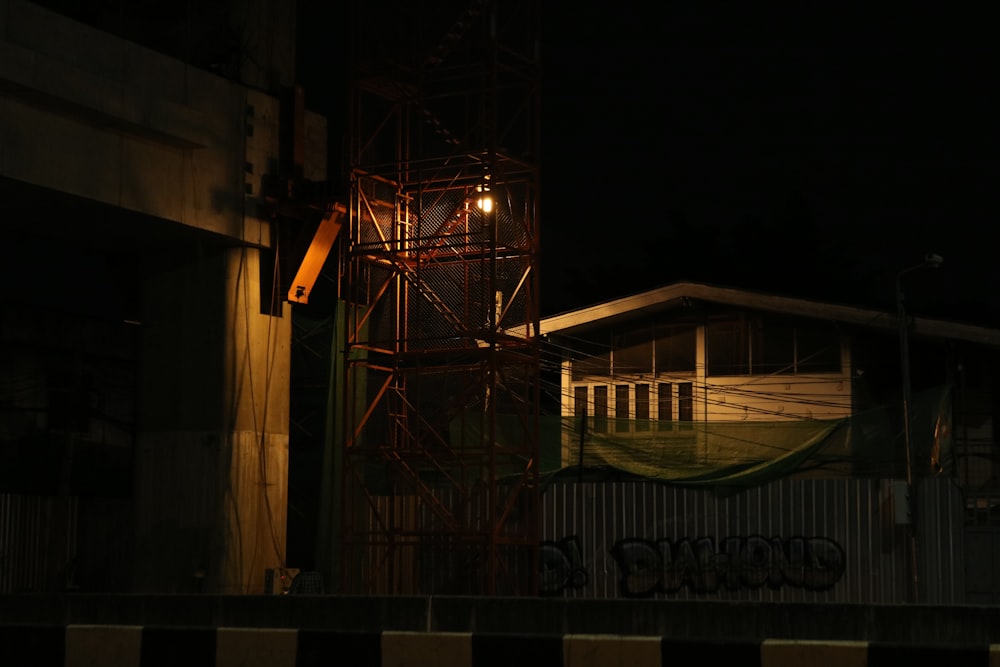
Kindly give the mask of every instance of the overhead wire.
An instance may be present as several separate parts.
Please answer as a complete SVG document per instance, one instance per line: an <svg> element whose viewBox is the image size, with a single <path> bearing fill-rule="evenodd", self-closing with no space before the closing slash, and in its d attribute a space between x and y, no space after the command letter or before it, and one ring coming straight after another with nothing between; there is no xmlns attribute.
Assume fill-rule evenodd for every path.
<svg viewBox="0 0 1000 667"><path fill-rule="evenodd" d="M258 423L257 401L252 347L254 339L250 316L251 304L248 259L248 242L246 238L246 210L244 201L241 223L241 242L234 308L238 310L242 304L243 316L246 372L250 397L250 412L256 445L259 480L257 487L262 498L270 540L280 566L285 567L285 553L275 527L274 512L269 495L267 441L266 431L269 401L271 395L273 366L277 357L278 337L272 336L274 313L274 305L280 290L280 252L274 248L275 259L272 270L270 302L264 345L264 360L265 364L261 415ZM240 516L238 500L232 495L232 478L227 481L227 490L234 504L240 548L240 579L248 593L251 589L259 542L255 539L253 552L247 573L243 572L242 522ZM233 422L229 437L234 438L238 409L234 404L231 417ZM247 94L244 90L243 108L247 106ZM247 135L244 128L243 137L245 147Z"/></svg>
<svg viewBox="0 0 1000 667"><path fill-rule="evenodd" d="M746 398L755 398L763 400L773 400L835 409L844 407L843 401L832 400L844 396L839 393L811 393L809 398L805 398L800 394L785 394L747 389L739 385L702 382L689 375L678 375L663 373L647 378L643 377L637 378L635 374L610 373L600 376L600 381L581 383L591 385L601 383L645 384L650 381L678 383L689 383L697 390L704 393L704 397L699 399L714 405L724 406L729 404L725 401L711 398L711 393L724 394L740 394ZM815 376L793 381L790 376L775 376L778 384L793 385L815 384L819 382L830 383L839 383L846 380L841 377L829 377ZM549 380L541 379L542 383L557 389L556 393L563 399L573 398L572 391L564 391L561 385ZM768 411L758 407L762 412L777 415L785 415L783 411ZM585 355L595 359L599 356ZM575 351L570 348L564 348L568 351Z"/></svg>
<svg viewBox="0 0 1000 667"><path fill-rule="evenodd" d="M609 342L603 342L571 336L559 336L564 340L576 341L577 346L549 339L541 347L542 371L562 377L567 371L563 364L570 359L595 361L608 367L607 374L595 374L592 381L585 381L564 386L561 380L557 382L542 376L540 381L549 397L557 399L561 411L577 400L575 389L580 386L588 386L587 404L591 415L596 404L588 387L600 385L611 386L624 384L633 387L637 385L663 383L686 383L702 394L698 397L699 404L731 408L733 404L721 399L728 395L739 398L736 407L753 414L778 418L781 422L816 421L809 410L805 416L784 410L784 404L792 403L798 407L830 408L848 411L844 418L850 417L850 405L844 402L845 395L840 392L811 391L806 394L774 391L774 387L781 385L790 390L794 387L851 382L849 377L808 373L787 374L788 367L765 374L747 376L746 381L736 384L721 384L699 379L688 374L656 373L644 374L613 372L613 345ZM608 425L621 422L622 418L610 414L615 408L615 395L609 395L605 406ZM780 409L769 409L751 401L768 401L783 404ZM832 351L829 345L813 355ZM746 439L746 442L762 446L767 444ZM631 402L628 408L630 416L634 415ZM650 404L658 399L651 397ZM632 422L637 420L624 418Z"/></svg>
<svg viewBox="0 0 1000 667"><path fill-rule="evenodd" d="M251 415L257 448L257 455L260 479L258 486L262 497L269 534L274 551L280 565L285 566L285 554L276 531L273 506L270 501L268 475L267 437L266 428L269 402L271 391L273 366L277 356L275 348L278 341L277 337L272 337L273 323L273 306L280 290L279 252L275 248L275 258L271 284L272 288L270 298L271 306L267 316L267 325L264 343L265 363L263 393L261 397L263 405L258 423L257 402L252 347L253 336L250 320L250 307L249 280L246 274L247 246L244 242L241 252L240 283L242 287L247 372ZM257 544L255 541L253 558L250 564L250 574L252 574L256 556ZM246 583L248 593L251 585L249 578Z"/></svg>

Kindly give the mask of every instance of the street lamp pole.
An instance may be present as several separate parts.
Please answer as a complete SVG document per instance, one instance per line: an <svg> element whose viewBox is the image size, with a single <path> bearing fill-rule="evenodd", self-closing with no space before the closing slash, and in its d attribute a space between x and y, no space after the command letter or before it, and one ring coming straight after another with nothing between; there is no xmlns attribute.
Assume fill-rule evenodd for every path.
<svg viewBox="0 0 1000 667"><path fill-rule="evenodd" d="M908 511L909 509L909 546L912 576L911 581L911 598L913 602L919 602L919 579L917 549L915 497L915 486L911 432L911 399L912 393L910 373L909 344L909 331L902 287L902 278L909 273L926 268L939 268L943 261L940 255L928 253L920 264L902 270L897 273L895 285L901 360L902 408Z"/></svg>

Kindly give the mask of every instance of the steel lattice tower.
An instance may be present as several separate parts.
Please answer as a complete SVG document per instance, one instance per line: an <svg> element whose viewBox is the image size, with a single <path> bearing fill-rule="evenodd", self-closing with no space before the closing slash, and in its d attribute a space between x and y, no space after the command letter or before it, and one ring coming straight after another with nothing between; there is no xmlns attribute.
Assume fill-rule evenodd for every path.
<svg viewBox="0 0 1000 667"><path fill-rule="evenodd" d="M466 3L354 4L349 146L351 182L347 243L342 244L342 297L346 305L342 371L343 488L342 569L344 591L371 594L529 594L537 591L539 351L538 345L539 71L537 3L477 1Z"/></svg>

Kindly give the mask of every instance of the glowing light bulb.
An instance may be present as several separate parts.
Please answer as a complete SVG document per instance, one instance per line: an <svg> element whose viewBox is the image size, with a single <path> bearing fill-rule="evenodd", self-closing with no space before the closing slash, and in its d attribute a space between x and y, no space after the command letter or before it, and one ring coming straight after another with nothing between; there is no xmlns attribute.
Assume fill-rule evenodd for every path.
<svg viewBox="0 0 1000 667"><path fill-rule="evenodd" d="M475 189L481 194L477 201L478 208L486 213L492 212L493 202L490 192L489 184L485 186L481 185Z"/></svg>

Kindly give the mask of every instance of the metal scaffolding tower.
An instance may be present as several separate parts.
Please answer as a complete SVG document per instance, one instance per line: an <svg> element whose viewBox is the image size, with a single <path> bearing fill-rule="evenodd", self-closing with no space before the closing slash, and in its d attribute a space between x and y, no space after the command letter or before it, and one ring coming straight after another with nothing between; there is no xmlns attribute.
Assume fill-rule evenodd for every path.
<svg viewBox="0 0 1000 667"><path fill-rule="evenodd" d="M538 207L539 64L537 2L475 0L464 3L354 3L349 148L351 182L347 242L342 244L342 299L345 304L341 402L342 590L368 594L531 594L537 592L538 504Z"/></svg>

